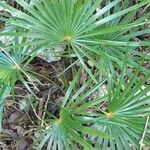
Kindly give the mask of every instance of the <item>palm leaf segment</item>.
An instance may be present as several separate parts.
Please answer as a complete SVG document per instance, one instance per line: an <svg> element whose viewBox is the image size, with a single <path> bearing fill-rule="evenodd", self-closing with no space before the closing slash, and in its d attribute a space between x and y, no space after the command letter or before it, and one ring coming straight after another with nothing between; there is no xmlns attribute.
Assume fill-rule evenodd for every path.
<svg viewBox="0 0 150 150"><path fill-rule="evenodd" d="M149 141L150 139L150 135L149 137L150 133L150 116L148 116L145 124L145 129L144 129L142 137L139 143L140 143L140 149L141 149L146 145L148 148L150 145Z"/></svg>
<svg viewBox="0 0 150 150"><path fill-rule="evenodd" d="M102 65L104 64L111 63L110 61L106 61L107 59L118 63L121 67L126 49L124 46L128 46L132 47L129 52L140 56L144 55L135 51L136 46L137 47L146 45L150 45L150 42L131 42L131 39L142 34L150 33L150 30L146 29L141 31L136 31L136 27L137 28L147 23L145 20L149 18L149 13L133 22L134 16L137 9L149 3L147 0L143 1L142 2L131 7L125 4L124 5L125 9L121 10L120 0L115 0L108 4L103 8L97 11L102 0L97 0L94 4L92 0L39 0L34 0L29 4L23 0L16 0L27 12L22 12L10 6L3 2L0 2L0 6L1 6L13 15L8 19L4 19L9 23L24 29L29 32L4 32L0 35L19 36L28 37L36 39L31 42L25 43L28 45L39 45L45 48L49 47L55 44L69 44L80 61L88 73L91 74L89 70L84 62L83 57L86 57L90 60L99 68L98 62L95 61L97 55L100 56L100 61ZM129 59L130 65L137 66L136 60L138 57L134 59ZM132 29L134 29L134 34L129 32ZM109 66L112 64L104 66Z"/></svg>

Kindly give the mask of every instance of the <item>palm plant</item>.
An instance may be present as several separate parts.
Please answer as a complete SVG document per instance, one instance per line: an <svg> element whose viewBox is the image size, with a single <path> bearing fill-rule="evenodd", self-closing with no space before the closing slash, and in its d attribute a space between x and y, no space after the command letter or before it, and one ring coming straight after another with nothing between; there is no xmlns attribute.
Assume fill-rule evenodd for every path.
<svg viewBox="0 0 150 150"><path fill-rule="evenodd" d="M77 57L85 69L96 82L97 82L85 62L85 58L91 61L97 68L102 70L102 67L99 67L99 64L107 68L111 68L114 66L114 62L119 65L119 68L123 66L122 60L124 57L124 53L126 53L126 46L128 46L130 55L133 55L132 59L129 59L129 65L132 66L137 67L138 63L138 56L143 56L143 53L136 51L136 47L146 46L150 45L150 41L142 41L138 42L134 41L135 37L144 34L148 34L150 31L149 29L145 29L138 31L141 26L149 23L148 18L149 20L150 13L144 14L146 15L140 17L140 19L135 19L135 15L138 9L149 4L149 1L145 0L133 6L129 7L129 1L125 1L123 5L124 7L120 5L123 0L116 0L103 2L105 6L99 9L98 9L103 0L96 0L93 4L92 0L44 0L36 1L38 0L32 0L29 4L23 0L16 0L16 2L22 6L26 11L22 12L10 6L4 2L0 2L0 6L2 7L12 15L8 18L0 18L3 20L19 29L20 28L25 30L23 31L9 32L5 32L0 33L2 35L17 36L26 37L34 39L30 42L23 43L26 45L37 45L43 48L43 49L48 48L54 45L70 45L67 52L70 57L70 52L72 57ZM22 44L15 45L19 47L23 45ZM145 59L150 59L147 55Z"/></svg>
<svg viewBox="0 0 150 150"><path fill-rule="evenodd" d="M76 148L79 143L84 149L89 150L95 149L92 146L89 142L88 138L86 138L87 135L91 135L95 137L111 138L106 134L98 130L93 127L92 126L93 122L90 126L89 122L87 125L84 121L84 115L80 114L80 112L76 113L75 110L77 107L75 104L81 105L85 103L90 95L92 93L98 89L100 85L104 83L106 80L103 81L93 87L93 89L89 89L87 92L86 90L92 82L92 78L84 84L79 90L76 90L76 84L80 77L81 73L81 69L80 68L78 72L76 75L70 85L64 97L61 105L59 118L54 117L44 131L39 141L39 143L36 147L36 149L41 150L46 144L47 142L47 150L53 149L54 150L58 149L60 150L67 149L67 150ZM103 98L99 98L96 103L98 103L105 100L106 98L107 97ZM37 145L37 140L36 143Z"/></svg>
<svg viewBox="0 0 150 150"><path fill-rule="evenodd" d="M111 150L117 150L115 149L121 150L125 149L126 150L130 150L132 145L135 149L139 149L140 146L144 145L144 139L141 144L140 142L141 138L144 131L146 119L149 115L150 109L149 103L150 105L150 95L146 94L150 91L150 86L146 85L145 84L148 79L150 79L150 73L148 73L140 82L139 80L137 76L138 76L139 71L135 72L135 75L133 75L128 83L126 83L124 79L125 75L125 70L127 69L124 69L122 75L121 73L119 81L115 81L111 76L111 74L107 75L109 76L109 81L107 99L107 106L108 106L105 112L102 111L94 101L87 103L84 104L74 111L82 113L80 112L86 113L86 111L89 107L93 106L93 109L98 112L103 112L96 118L85 118L85 123L91 122L93 120L94 125L96 129L99 129L103 131L113 137L115 139L111 139L95 138L91 137L91 140L94 141L96 140L95 149L97 150L102 149L106 150L109 146ZM142 90L141 88L143 84L146 87ZM147 138L149 139L149 134Z"/></svg>
<svg viewBox="0 0 150 150"><path fill-rule="evenodd" d="M30 46L19 47L19 48L15 46L27 40L25 39L27 38L14 38L11 44L8 45L3 48L2 47L2 51L0 51L0 78L2 82L6 87L9 85L10 85L12 90L11 91L13 92L15 84L17 80L20 80L29 91L33 94L33 93L30 87L29 84L34 86L35 89L36 87L32 80L35 79L32 74L28 72L28 68L27 66L29 62L28 61L32 58L32 55L34 55L34 50L33 52ZM26 79L28 80L27 82ZM30 59L29 58L30 56Z"/></svg>
<svg viewBox="0 0 150 150"><path fill-rule="evenodd" d="M90 150L94 149L97 150L102 149L107 150L109 146L111 150L124 150L131 150L131 144L134 148L139 149L140 145L140 140L144 131L145 122L150 110L149 103L150 95L146 95L150 89L150 86L146 86L145 83L150 77L150 73L145 76L140 82L138 78L139 70L133 76L128 83L124 83L124 78L126 74L126 66L120 76L119 82L114 80L109 73L109 79L108 92L104 96L100 95L95 99L89 100L89 96L94 92L101 89L102 85L106 83L107 79L97 84L91 88L89 88L93 82L92 79L86 82L83 86L78 89L76 89L75 83L77 83L79 77L79 71L70 85L62 102L60 110L60 115L59 119L56 118L52 119L50 124L44 131L41 137L41 141L37 148L40 150L46 144L48 149L52 149L54 150L58 148L59 150L68 149L72 149L76 148L78 143L84 147L84 149ZM96 146L92 147L83 139L95 145ZM140 88L145 85L145 89L143 90ZM103 109L103 104L107 105ZM143 144L145 143L143 139Z"/></svg>
<svg viewBox="0 0 150 150"><path fill-rule="evenodd" d="M3 109L5 105L6 101L6 99L10 94L11 91L14 96L14 90L15 84L17 80L20 80L29 91L34 95L34 94L31 89L31 88L28 83L28 81L36 88L32 80L34 77L26 70L28 69L27 66L28 62L26 60L28 59L29 61L29 56L33 54L34 56L34 51L32 51L30 46L29 46L18 48L14 47L19 43L21 43L27 40L24 38L14 38L12 44L6 46L2 48L1 47L0 56L0 97L0 130L2 129L2 125ZM27 82L25 78L29 79L28 80Z"/></svg>

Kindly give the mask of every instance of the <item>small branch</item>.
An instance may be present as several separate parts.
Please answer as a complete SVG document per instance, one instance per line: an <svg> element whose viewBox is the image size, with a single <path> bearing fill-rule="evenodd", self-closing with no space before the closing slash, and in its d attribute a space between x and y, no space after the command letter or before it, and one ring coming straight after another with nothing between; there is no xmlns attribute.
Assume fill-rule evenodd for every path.
<svg viewBox="0 0 150 150"><path fill-rule="evenodd" d="M43 122L47 125L38 115L36 112L36 111L31 101L30 100L30 104L32 108L34 113L37 118L38 119L42 122Z"/></svg>
<svg viewBox="0 0 150 150"><path fill-rule="evenodd" d="M46 112L48 103L51 96L51 89L50 87L47 99L45 103L44 110L42 118L43 121L45 119ZM42 123L41 127L42 125L43 127L43 122Z"/></svg>
<svg viewBox="0 0 150 150"><path fill-rule="evenodd" d="M42 118L43 112L44 100L45 99L41 98L39 100L38 112L38 116L41 118ZM39 121L38 124L41 125L43 124L43 118L42 121L41 119L42 123Z"/></svg>

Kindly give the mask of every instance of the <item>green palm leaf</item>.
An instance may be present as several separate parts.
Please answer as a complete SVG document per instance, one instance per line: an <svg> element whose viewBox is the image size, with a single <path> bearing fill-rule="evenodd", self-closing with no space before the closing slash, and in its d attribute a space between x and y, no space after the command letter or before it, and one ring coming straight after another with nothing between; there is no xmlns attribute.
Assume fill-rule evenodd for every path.
<svg viewBox="0 0 150 150"><path fill-rule="evenodd" d="M65 149L69 150L73 148L75 146L76 148L77 144L76 143L80 144L84 149L90 150L94 149L90 143L90 140L89 143L87 138L86 140L88 141L85 141L86 135L91 135L95 137L111 138L106 134L96 129L89 124L85 124L84 120L85 116L82 113L82 111L77 113L76 112L75 110L78 109L78 105L84 104L90 95L99 88L99 86L104 83L102 82L95 86L95 88L85 92L89 85L93 83L93 80L91 79L88 81L80 88L75 93L73 92L76 88L76 84L80 77L81 73L81 69L80 68L70 85L63 100L62 105L60 112L60 117L50 124L50 126L46 128L41 137L41 141L38 147L39 150L43 148L46 144L47 142L47 150L51 149L55 150L57 148L61 150ZM100 99L102 100L98 102L101 102L105 99ZM82 93L82 96L79 95ZM90 105L89 108L90 110Z"/></svg>
<svg viewBox="0 0 150 150"><path fill-rule="evenodd" d="M150 86L149 86L145 84L148 79L150 79L150 73L147 74L143 79L139 81L137 77L138 73L137 73L132 77L128 83L124 83L124 78L126 74L126 66L125 68L122 72L119 82L110 77L109 84L110 87L107 95L106 96L108 99L108 108L106 111L102 111L98 108L99 104L99 99L82 105L78 107L77 106L76 112L81 111L79 112L85 114L90 105L90 107L96 108L96 110L101 112L103 113L99 114L100 117L93 118L91 117L84 118L85 123L93 121L95 128L99 128L111 136L114 137L114 140L104 139L99 138L97 139L97 143L95 149L99 150L101 146L103 149L107 149L109 146L111 150L115 149L119 149L117 150L124 149L129 150L131 145L132 145L137 149L139 149L139 143L141 139L143 133L146 120L146 117L149 116L150 108L150 97L148 93L150 90ZM144 89L140 88L144 85ZM148 138L150 137L146 137L146 139ZM98 114L94 114L97 115L98 117ZM144 139L143 142L144 144Z"/></svg>
<svg viewBox="0 0 150 150"><path fill-rule="evenodd" d="M29 79L28 80L32 82L31 77L31 75L26 71L27 67L27 64L31 61L29 58L29 57L34 56L37 51L36 51L30 46L19 47L19 48L14 46L17 45L21 43L25 42L28 40L25 38L14 38L12 42L12 44L8 45L4 48L2 50L0 53L0 78L5 84L10 83L13 85L15 84L16 80L20 79L23 83L25 81L23 76L25 76Z"/></svg>

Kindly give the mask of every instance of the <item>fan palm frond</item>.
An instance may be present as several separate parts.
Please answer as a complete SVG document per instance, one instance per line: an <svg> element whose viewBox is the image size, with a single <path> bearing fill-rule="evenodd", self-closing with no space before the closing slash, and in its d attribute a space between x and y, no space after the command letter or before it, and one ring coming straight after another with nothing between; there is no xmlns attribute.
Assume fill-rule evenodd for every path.
<svg viewBox="0 0 150 150"><path fill-rule="evenodd" d="M136 11L143 6L147 6L149 2L145 0L133 6L128 6L128 3L125 3L123 8L120 4L123 1L119 0L114 0L110 3L106 3L101 0L96 0L93 4L93 0L60 0L56 1L52 0L34 0L29 4L23 0L15 0L27 11L23 12L12 7L4 2L0 2L0 6L4 8L7 11L13 15L8 18L10 19L4 18L2 19L18 28L25 29L25 32L20 31L12 32L7 32L3 31L0 35L19 36L26 37L34 39L33 41L23 44L30 45L39 45L44 48L47 48L53 45L70 45L72 51L79 60L85 69L90 75L93 78L92 74L86 64L82 58L86 58L92 61L97 68L101 69L99 63L105 67L112 66L113 61L121 67L123 66L124 53L126 52L126 46L130 47L129 53L135 55L129 61L129 65L132 66L137 67L138 63L138 56L143 56L143 53L137 52L135 48L142 46L146 46L150 45L150 41L134 41L135 37L144 34L150 33L150 29L144 29L139 32L139 27L150 22L148 21L150 13L146 14L139 19L134 19ZM105 6L99 9L100 5L103 2ZM148 55L145 59L149 59Z"/></svg>
<svg viewBox="0 0 150 150"><path fill-rule="evenodd" d="M30 92L32 92L30 87L28 85L26 80L25 82L25 77L27 78L30 83L34 85L32 81L32 75L26 70L28 69L27 66L30 56L32 59L32 54L33 56L35 52L33 49L33 52L30 46L19 47L19 48L14 45L19 44L27 40L24 38L14 38L14 41L13 39L12 44L8 45L4 48L3 47L1 52L0 50L0 78L3 83L5 83L5 85L10 84L11 88L12 86L12 91L16 81L19 80L23 83Z"/></svg>
<svg viewBox="0 0 150 150"><path fill-rule="evenodd" d="M77 107L74 104L75 100L78 104L82 105L80 104L86 103L86 99L88 102L88 96L89 96L100 87L99 86L105 82L105 81L100 83L93 88L94 89L89 89L89 91L85 92L84 91L88 88L90 84L92 84L93 80L91 79L87 82L80 88L75 93L73 92L76 86L76 84L79 78L81 73L81 69L80 69L71 83L68 89L62 102L62 106L60 109L60 115L58 119L51 120L50 126L46 127L46 128L41 137L41 141L37 149L41 150L43 147L47 145L47 150L53 149L54 150L58 149L61 150L65 149L69 150L70 149L74 149L75 146L76 148L79 143L84 149L89 150L94 150L94 149L86 137L87 135L91 135L95 137L111 138L111 137L104 133L96 129L89 124L85 124L85 122L78 118L84 118L85 116L81 114L79 111L77 115L75 111ZM103 101L107 98L101 98L103 99L99 99L99 102Z"/></svg>
<svg viewBox="0 0 150 150"><path fill-rule="evenodd" d="M95 124L94 127L103 131L113 137L115 139L106 139L98 138L97 141L95 148L97 150L101 148L106 149L107 149L109 146L111 150L122 149L128 150L131 149L131 146L136 147L134 148L139 149L140 143L139 145L144 130L146 119L149 115L150 109L150 96L148 93L150 90L150 86L146 85L146 81L150 79L150 73L147 74L143 79L139 81L138 77L139 70L135 73L128 82L129 83L125 83L124 77L126 76L125 72L126 68L121 72L123 72L120 76L119 82L114 80L110 73L109 77L108 94L106 95L108 99L107 100L105 105L107 105L104 112L98 115L101 117L93 118L85 118L85 122L92 121L92 119ZM93 101L79 107L79 109L77 106L76 112L80 111L80 114L82 110L85 114L87 109L88 109L89 105L94 108L95 108L97 112L100 112L98 103L94 101ZM146 87L143 90L142 86ZM93 141L97 140L92 138Z"/></svg>

